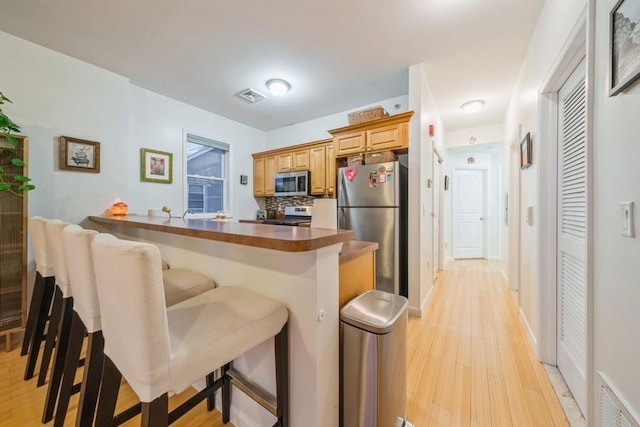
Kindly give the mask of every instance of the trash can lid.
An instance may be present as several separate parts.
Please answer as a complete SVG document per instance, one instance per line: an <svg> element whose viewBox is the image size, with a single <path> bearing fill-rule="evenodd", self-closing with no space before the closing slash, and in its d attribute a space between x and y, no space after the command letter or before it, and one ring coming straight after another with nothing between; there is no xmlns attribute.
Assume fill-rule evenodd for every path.
<svg viewBox="0 0 640 427"><path fill-rule="evenodd" d="M340 319L344 322L356 327L375 334L385 334L391 331L403 312L407 310L408 302L407 298L395 294L377 290L370 290L360 295L344 305L340 312Z"/></svg>

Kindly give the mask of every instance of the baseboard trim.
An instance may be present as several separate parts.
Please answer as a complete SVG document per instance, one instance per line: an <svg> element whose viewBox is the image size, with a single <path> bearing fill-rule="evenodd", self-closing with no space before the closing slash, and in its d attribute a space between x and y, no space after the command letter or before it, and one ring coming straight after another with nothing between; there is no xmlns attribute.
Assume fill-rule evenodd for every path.
<svg viewBox="0 0 640 427"><path fill-rule="evenodd" d="M537 341L535 336L524 313L523 314L522 308L519 308L518 313L519 311L519 316L527 332L528 337L533 347L537 354Z"/></svg>
<svg viewBox="0 0 640 427"><path fill-rule="evenodd" d="M423 311L424 313L424 308L430 297L434 286L432 285L429 290L429 291L424 299L421 304L419 308L414 307L410 306L408 308L408 314L411 316L418 317L422 317Z"/></svg>

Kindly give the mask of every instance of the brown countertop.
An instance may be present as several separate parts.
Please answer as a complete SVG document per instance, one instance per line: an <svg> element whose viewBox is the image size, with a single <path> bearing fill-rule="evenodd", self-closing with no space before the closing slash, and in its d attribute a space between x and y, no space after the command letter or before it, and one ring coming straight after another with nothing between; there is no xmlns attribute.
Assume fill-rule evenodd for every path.
<svg viewBox="0 0 640 427"><path fill-rule="evenodd" d="M317 229L302 227L289 227L270 225L221 221L215 221L204 219L192 219L153 217L149 217L141 215L129 215L125 216L92 216L88 218L94 222L111 225L120 225L187 236L211 240L289 252L301 252L313 250L343 242L347 242L355 238L352 230L339 230Z"/></svg>
<svg viewBox="0 0 640 427"><path fill-rule="evenodd" d="M364 254L377 250L379 246L377 242L372 242L351 240L343 243L343 246L339 257L339 261L341 264L356 258Z"/></svg>

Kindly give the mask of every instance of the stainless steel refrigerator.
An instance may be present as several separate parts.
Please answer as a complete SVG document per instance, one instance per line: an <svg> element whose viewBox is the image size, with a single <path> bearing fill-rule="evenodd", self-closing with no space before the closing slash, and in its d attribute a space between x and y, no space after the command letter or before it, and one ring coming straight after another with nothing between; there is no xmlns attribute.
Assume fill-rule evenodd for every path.
<svg viewBox="0 0 640 427"><path fill-rule="evenodd" d="M379 247L376 253L376 289L406 296L408 295L407 270L407 167L397 162L392 162L340 168L337 175L338 197L338 228L354 230L357 240L378 242Z"/></svg>

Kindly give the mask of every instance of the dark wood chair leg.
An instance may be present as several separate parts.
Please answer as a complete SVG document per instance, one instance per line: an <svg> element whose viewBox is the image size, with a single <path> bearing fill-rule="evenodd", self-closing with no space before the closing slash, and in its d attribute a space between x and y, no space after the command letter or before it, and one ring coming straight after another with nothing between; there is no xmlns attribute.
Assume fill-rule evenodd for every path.
<svg viewBox="0 0 640 427"><path fill-rule="evenodd" d="M58 336L56 342L55 354L52 368L49 379L42 419L42 423L46 423L52 420L54 416L56 405L60 390L60 387L63 375L66 355L70 339L71 325L73 314L73 298L62 298L62 318L58 332Z"/></svg>
<svg viewBox="0 0 640 427"><path fill-rule="evenodd" d="M43 301L45 282L44 284L44 279L37 270L36 274L33 291L28 313L20 355L24 357L28 352L40 311L40 307Z"/></svg>
<svg viewBox="0 0 640 427"><path fill-rule="evenodd" d="M288 324L285 324L280 332L276 336L274 341L276 365L276 390L277 414L278 422L275 424L280 427L289 427L289 367Z"/></svg>
<svg viewBox="0 0 640 427"><path fill-rule="evenodd" d="M230 363L223 366L221 370L221 375L223 379L222 392L222 415L223 423L229 423L230 419L231 393L231 383L230 378L227 374L227 371L230 369L231 365Z"/></svg>
<svg viewBox="0 0 640 427"><path fill-rule="evenodd" d="M168 397L166 393L151 401L153 402L142 402L142 418L141 427L168 427Z"/></svg>
<svg viewBox="0 0 640 427"><path fill-rule="evenodd" d="M215 392L208 397L207 398L207 411L211 411L215 409ZM206 376L206 384L207 388L211 387L215 381L215 373L212 372Z"/></svg>
<svg viewBox="0 0 640 427"><path fill-rule="evenodd" d="M63 312L63 295L61 290L56 285L54 293L48 330L38 377L37 386L39 387L45 384L50 363L53 355L53 351L56 345L56 341Z"/></svg>
<svg viewBox="0 0 640 427"><path fill-rule="evenodd" d="M61 385L55 415L54 427L62 427L67 413L70 398L73 393L74 383L80 357L83 342L86 329L82 321L76 312L73 312L70 335L65 359Z"/></svg>
<svg viewBox="0 0 640 427"><path fill-rule="evenodd" d="M52 301L55 288L55 278L52 276L44 278L43 296L36 315L35 327L30 339L28 355L25 371L24 380L29 380L34 376L35 368L40 351L42 341L45 336L45 328L49 317L49 313L51 309Z"/></svg>
<svg viewBox="0 0 640 427"><path fill-rule="evenodd" d="M97 403L98 395L100 388L104 359L104 339L101 331L97 331L89 334L84 372L78 406L76 422L76 427L83 427L92 426Z"/></svg>
<svg viewBox="0 0 640 427"><path fill-rule="evenodd" d="M105 355L104 361L101 385L98 402L95 425L98 426L112 426L122 375L112 361Z"/></svg>

